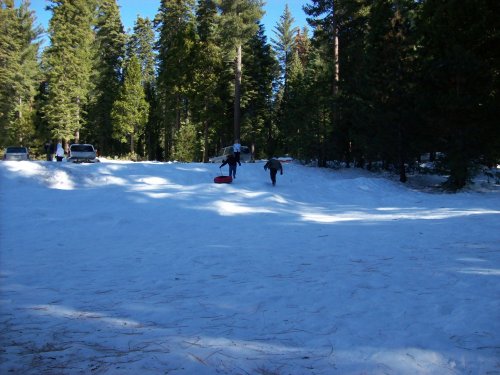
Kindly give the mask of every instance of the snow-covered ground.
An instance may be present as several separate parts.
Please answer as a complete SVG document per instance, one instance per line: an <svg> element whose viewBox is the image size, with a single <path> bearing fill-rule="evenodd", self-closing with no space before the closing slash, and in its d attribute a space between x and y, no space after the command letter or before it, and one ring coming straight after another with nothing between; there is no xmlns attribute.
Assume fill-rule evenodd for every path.
<svg viewBox="0 0 500 375"><path fill-rule="evenodd" d="M498 190L452 194L425 193L360 170L325 170L287 163L274 188L261 163L242 165L232 185L213 184L213 179L219 172L218 164L136 163L106 161L94 165L44 162L0 162L0 373L5 374L434 374L500 374L500 196Z"/></svg>

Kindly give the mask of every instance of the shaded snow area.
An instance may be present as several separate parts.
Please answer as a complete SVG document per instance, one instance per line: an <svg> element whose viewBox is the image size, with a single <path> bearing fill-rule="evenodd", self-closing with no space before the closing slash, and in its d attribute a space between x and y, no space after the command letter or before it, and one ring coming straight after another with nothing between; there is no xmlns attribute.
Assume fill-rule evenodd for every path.
<svg viewBox="0 0 500 375"><path fill-rule="evenodd" d="M220 168L213 164L103 162L95 164L36 162L0 162L0 327L1 331L0 374L259 374L264 375L343 374L500 374L500 195L497 190L451 194L428 194L360 170L325 170L287 163L274 188L262 163L241 165L233 185L212 183Z"/></svg>

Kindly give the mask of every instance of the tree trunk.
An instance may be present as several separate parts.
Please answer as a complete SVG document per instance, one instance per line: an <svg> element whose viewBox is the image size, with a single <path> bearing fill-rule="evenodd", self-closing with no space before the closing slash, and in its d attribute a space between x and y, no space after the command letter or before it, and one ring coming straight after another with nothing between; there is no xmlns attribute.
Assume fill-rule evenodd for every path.
<svg viewBox="0 0 500 375"><path fill-rule="evenodd" d="M336 97L338 93L339 78L339 43L338 36L337 23L335 18L334 16L333 27L333 55L334 71L334 75L332 85L332 93L334 97Z"/></svg>
<svg viewBox="0 0 500 375"><path fill-rule="evenodd" d="M134 152L134 135L132 134L130 134L130 153L133 154Z"/></svg>
<svg viewBox="0 0 500 375"><path fill-rule="evenodd" d="M181 126L181 99L179 94L177 94L176 97L176 103L175 109L176 113L175 126L175 131L176 133L180 130Z"/></svg>
<svg viewBox="0 0 500 375"><path fill-rule="evenodd" d="M320 166L325 167L327 166L327 158L333 154L327 155L326 149L335 148L334 144L340 145L340 142L335 142L334 138L335 134L340 134L340 112L338 106L339 80L339 44L337 24L336 15L334 15L332 24L333 42L332 48L333 68L332 86L331 88L332 92L331 103L331 111L329 116L330 124L329 130L325 134L325 138L324 143L329 143L324 145L325 149L323 153L324 160L322 162Z"/></svg>
<svg viewBox="0 0 500 375"><path fill-rule="evenodd" d="M406 157L405 146L403 140L404 139L403 135L403 131L401 123L401 119L398 125L398 150L399 168L400 182L405 183L407 182L407 178L406 174L405 163ZM402 117L401 115L400 118Z"/></svg>
<svg viewBox="0 0 500 375"><path fill-rule="evenodd" d="M163 145L164 149L163 152L164 156L163 157L163 161L167 161L169 159L170 155L170 146L171 132L172 132L171 128L172 126L170 122L171 121L168 112L165 107L162 108L163 114L163 128L164 134Z"/></svg>
<svg viewBox="0 0 500 375"><path fill-rule="evenodd" d="M207 119L205 119L204 122L204 127L203 136L204 140L203 155L203 162L207 164L209 157L208 158L209 136L209 123ZM204 110L205 114L208 113L207 103L205 101L205 106Z"/></svg>
<svg viewBox="0 0 500 375"><path fill-rule="evenodd" d="M407 182L407 178L406 173L404 160L400 160L399 167L400 182L405 183Z"/></svg>
<svg viewBox="0 0 500 375"><path fill-rule="evenodd" d="M234 140L240 139L240 111L241 89L242 65L242 49L241 45L238 45L237 50L237 55L235 61L235 81L234 104Z"/></svg>
<svg viewBox="0 0 500 375"><path fill-rule="evenodd" d="M79 129L80 125L80 99L81 98L77 97L77 128L74 133L75 143L79 143L80 141L79 137L80 137Z"/></svg>

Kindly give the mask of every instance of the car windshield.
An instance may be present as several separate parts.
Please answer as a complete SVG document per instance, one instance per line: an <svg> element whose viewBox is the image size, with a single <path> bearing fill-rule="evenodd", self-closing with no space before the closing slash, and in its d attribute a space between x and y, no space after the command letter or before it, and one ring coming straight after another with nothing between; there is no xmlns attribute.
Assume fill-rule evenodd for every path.
<svg viewBox="0 0 500 375"><path fill-rule="evenodd" d="M92 152L94 151L92 146L88 145L72 145L71 147L71 151L76 152Z"/></svg>
<svg viewBox="0 0 500 375"><path fill-rule="evenodd" d="M6 151L8 153L27 153L27 149L24 147L8 147Z"/></svg>

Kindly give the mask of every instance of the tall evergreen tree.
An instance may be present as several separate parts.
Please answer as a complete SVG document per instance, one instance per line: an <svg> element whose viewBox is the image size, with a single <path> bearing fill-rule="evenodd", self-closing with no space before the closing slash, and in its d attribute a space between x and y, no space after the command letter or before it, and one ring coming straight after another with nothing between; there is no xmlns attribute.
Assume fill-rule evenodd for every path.
<svg viewBox="0 0 500 375"><path fill-rule="evenodd" d="M325 75L325 79L330 83L331 92L330 97L329 120L323 120L323 114L321 123L323 128L319 146L319 166L326 166L328 156L327 153L329 146L331 147L330 138L332 128L336 123L339 117L338 108L336 108L339 89L339 49L338 36L339 21L341 14L339 4L339 0L312 0L312 3L307 5L303 8L307 15L312 16L306 20L314 29L316 41L324 44L324 48L329 62L329 77Z"/></svg>
<svg viewBox="0 0 500 375"><path fill-rule="evenodd" d="M88 132L94 136L98 147L101 153L108 154L112 152L113 139L112 137L113 129L111 121L111 112L113 104L117 97L122 79L122 64L125 53L125 36L116 0L99 0L97 11L97 17L95 29L96 33L95 45L96 54L93 71L92 78L94 89L91 93L92 97L90 101L88 117L89 117Z"/></svg>
<svg viewBox="0 0 500 375"><path fill-rule="evenodd" d="M325 84L331 76L331 61L326 58L325 49L327 45L321 44L312 48L307 58L307 63L304 69L304 77L302 80L298 79L293 79L291 83L291 91L289 108L294 108L294 103L297 103L297 108L293 110L289 116L294 116L292 124L303 119L303 124L298 123L293 130L297 132L296 137L300 145L298 149L300 155L307 159L316 160L320 166L326 166L322 164L325 160L326 154L325 150L329 135L331 134L330 127L332 120L332 106L331 85Z"/></svg>
<svg viewBox="0 0 500 375"><path fill-rule="evenodd" d="M123 143L128 142L130 146L130 151L131 155L136 154L136 143L138 138L142 133L147 122L149 107L148 103L146 102L142 76L141 66L139 60L136 56L132 56L126 63L124 82L117 99L114 103L111 114L113 125L113 134L114 138Z"/></svg>
<svg viewBox="0 0 500 375"><path fill-rule="evenodd" d="M446 164L450 171L449 187L455 189L463 187L472 175L472 165L480 160L489 164L494 160L498 160L500 132L498 124L499 107L500 63L499 51L500 37L498 32L500 25L498 14L500 10L500 2L487 0L445 1L429 0L424 3L420 26L423 37L421 51L424 69L422 73L424 92L428 92L426 118L433 126L434 145L435 149L446 154Z"/></svg>
<svg viewBox="0 0 500 375"><path fill-rule="evenodd" d="M17 144L27 144L35 134L34 120L35 109L34 101L40 78L40 71L37 60L39 45L37 40L41 33L41 28L34 25L35 18L30 8L30 1L23 1L17 9L13 0L0 0L0 129L0 145L4 146L11 142Z"/></svg>
<svg viewBox="0 0 500 375"><path fill-rule="evenodd" d="M256 32L258 28L258 22L264 13L262 0L217 0L221 15L221 30L225 44L230 51L229 55L234 57L234 139L240 139L241 117L241 106L240 108L241 94L242 62L242 45L252 37Z"/></svg>
<svg viewBox="0 0 500 375"><path fill-rule="evenodd" d="M279 88L280 92L276 101L277 109L277 126L284 135L281 139L283 146L283 151L287 153L291 152L290 145L291 138L290 137L289 121L285 119L288 111L287 105L289 97L288 82L292 61L295 56L298 28L293 26L294 20L286 3L284 11L275 27L274 31L276 38L272 40L274 49L276 52L280 66L281 73L279 83Z"/></svg>
<svg viewBox="0 0 500 375"><path fill-rule="evenodd" d="M163 122L165 159L169 159L175 146L174 142L176 133L180 130L181 125L186 119L187 113L187 100L190 89L192 64L193 60L192 56L195 38L194 7L194 0L162 0L158 15L155 20L159 35L158 48L158 92L160 103L159 112Z"/></svg>
<svg viewBox="0 0 500 375"><path fill-rule="evenodd" d="M264 26L260 23L258 32L244 46L244 52L247 57L245 61L245 70L243 71L242 90L242 119L241 136L252 149L253 153L257 153L256 157L267 157L273 151L262 147L263 145L270 144L270 131L272 127L273 119L273 84L277 79L279 75L279 67L270 44L267 41ZM261 145L260 150L256 145Z"/></svg>
<svg viewBox="0 0 500 375"><path fill-rule="evenodd" d="M283 146L283 152L291 154L300 159L306 157L303 146L309 143L304 138L310 135L305 132L306 129L305 124L308 117L305 112L312 109L306 106L307 99L304 97L307 86L304 78L305 70L297 48L290 57L289 62L287 84L287 90L283 92L281 99L278 115L279 115L278 125L281 135L280 139Z"/></svg>
<svg viewBox="0 0 500 375"><path fill-rule="evenodd" d="M366 90L369 95L368 102L371 109L371 130L373 135L370 140L370 147L378 158L398 168L401 182L406 182L406 174L405 165L416 151L411 149L412 145L419 143L414 134L415 122L418 114L414 112L415 104L415 52L416 30L412 27L415 23L414 10L414 2L402 0L376 0L371 10L366 54L367 58L366 70L367 84Z"/></svg>
<svg viewBox="0 0 500 375"><path fill-rule="evenodd" d="M130 37L128 44L128 58L135 54L138 58L140 63L143 76L143 80L145 84L145 89L149 86L154 86L156 78L155 75L155 55L154 48L155 36L152 21L148 18L143 18L139 16L136 20L133 29L133 33Z"/></svg>
<svg viewBox="0 0 500 375"><path fill-rule="evenodd" d="M161 146L160 142L161 128L161 123L157 115L158 101L156 86L155 61L155 51L154 53L155 38L152 21L147 18L138 17L134 26L133 33L130 38L128 46L128 56L136 55L140 62L143 78L144 87L146 95L146 100L149 104L150 112L148 118L148 122L145 129L143 142L149 160L157 160L161 158Z"/></svg>
<svg viewBox="0 0 500 375"><path fill-rule="evenodd" d="M307 19L314 30L314 41L318 47L317 51L324 54L323 59L328 62L328 71L324 78L330 85L330 106L329 113L330 119L325 123L326 129L325 144L321 143L320 154L320 165L326 165L326 158L342 158L349 159L350 147L350 139L352 116L346 117L346 104L351 104L353 97L345 90L357 87L363 82L354 82L359 76L359 55L363 52L361 40L362 40L363 16L366 12L370 1L364 0L312 0L312 4L306 5L303 10L312 17Z"/></svg>
<svg viewBox="0 0 500 375"><path fill-rule="evenodd" d="M309 30L307 26L303 26L302 30L298 29L295 38L295 46L297 51L303 67L307 65L308 58L309 52L311 48L311 41L309 35Z"/></svg>
<svg viewBox="0 0 500 375"><path fill-rule="evenodd" d="M313 27L316 34L317 39L326 41L328 44L328 52L331 58L331 64L333 71L331 83L332 94L336 96L338 92L339 70L339 55L338 36L340 19L342 16L342 8L339 0L312 0L312 3L304 6L305 13L312 17L307 19L308 23Z"/></svg>
<svg viewBox="0 0 500 375"><path fill-rule="evenodd" d="M298 27L293 26L295 20L294 19L286 3L284 11L275 27L274 34L275 32L276 38L271 39L274 49L276 52L279 63L280 61L281 73L284 87L286 93L287 73L291 58L295 52L297 40Z"/></svg>
<svg viewBox="0 0 500 375"><path fill-rule="evenodd" d="M92 28L95 12L95 0L52 0L49 8L52 12L52 17L49 23L50 46L45 50L44 61L47 71L48 95L44 109L45 116L52 134L52 138L67 141L73 139L78 143L80 136L80 130L84 124L84 107L87 102L88 96L91 86L90 78L93 65L94 51L92 47L94 42L94 34Z"/></svg>
<svg viewBox="0 0 500 375"><path fill-rule="evenodd" d="M173 152L173 158L178 161L187 162L194 162L199 161L200 157L200 146L199 144L200 140L198 136L196 127L193 122L186 122L176 134L175 138L175 148Z"/></svg>
<svg viewBox="0 0 500 375"><path fill-rule="evenodd" d="M203 135L202 150L203 151L202 160L208 162L210 147L210 143L215 143L215 147L212 148L215 153L218 145L217 142L211 142L211 139L216 133L217 128L221 128L224 123L224 94L220 88L221 84L224 80L225 74L223 56L223 51L219 45L218 15L215 0L200 0L198 4L196 12L197 36L197 42L195 46L195 53L193 75L192 105L193 111L193 119L201 124L201 131Z"/></svg>

